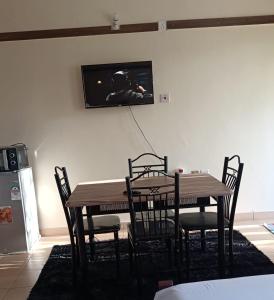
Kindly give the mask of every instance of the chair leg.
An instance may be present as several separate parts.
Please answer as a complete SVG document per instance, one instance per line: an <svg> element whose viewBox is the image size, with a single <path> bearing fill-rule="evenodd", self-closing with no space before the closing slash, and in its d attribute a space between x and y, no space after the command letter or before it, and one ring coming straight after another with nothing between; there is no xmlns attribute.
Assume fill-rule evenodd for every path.
<svg viewBox="0 0 274 300"><path fill-rule="evenodd" d="M182 281L181 274L182 253L182 249L180 240L175 240L175 262L177 270L177 275L179 284ZM182 233L180 231L180 235L179 239L183 238L182 237Z"/></svg>
<svg viewBox="0 0 274 300"><path fill-rule="evenodd" d="M183 261L183 234L182 230L180 230L179 235L179 251L180 255L179 259L180 259L182 263Z"/></svg>
<svg viewBox="0 0 274 300"><path fill-rule="evenodd" d="M201 247L202 251L205 251L206 249L206 232L205 230L201 230L200 232L201 236Z"/></svg>
<svg viewBox="0 0 274 300"><path fill-rule="evenodd" d="M117 277L121 276L120 275L120 258L119 241L119 235L118 231L115 231L114 234L115 251L116 257L116 265Z"/></svg>
<svg viewBox="0 0 274 300"><path fill-rule="evenodd" d="M190 276L190 264L189 247L189 231L187 230L185 230L185 248L186 264L186 270L187 280L189 280Z"/></svg>
<svg viewBox="0 0 274 300"><path fill-rule="evenodd" d="M77 252L76 246L74 240L72 241L71 239L71 247L72 263L72 272L73 282L73 286L76 286L77 280L76 265L77 267L77 257L76 250Z"/></svg>
<svg viewBox="0 0 274 300"><path fill-rule="evenodd" d="M76 243L75 247L76 251L75 250L76 255L76 259L75 262L76 260L76 265L79 266L80 262L79 246L77 235L76 238Z"/></svg>
<svg viewBox="0 0 274 300"><path fill-rule="evenodd" d="M137 249L137 247L135 244L134 249L134 255L135 265L135 269L137 280L138 292L140 296L142 293L142 286L141 269L141 264L140 257L139 253Z"/></svg>
<svg viewBox="0 0 274 300"><path fill-rule="evenodd" d="M168 251L168 262L170 268L172 265L172 258L171 243L171 239L167 239L166 242L167 247Z"/></svg>
<svg viewBox="0 0 274 300"><path fill-rule="evenodd" d="M205 251L206 249L206 242L205 237L206 239L206 234L205 230L200 230L201 240L201 247L202 251ZM203 212L201 213L205 212L205 207L203 206L200 207L200 212Z"/></svg>
<svg viewBox="0 0 274 300"><path fill-rule="evenodd" d="M94 234L90 233L89 234L89 239L90 255L91 261L93 261L94 260L95 252L94 238Z"/></svg>
<svg viewBox="0 0 274 300"><path fill-rule="evenodd" d="M86 211L88 216L87 218L89 233L88 232L89 238L90 256L91 261L95 260L94 259L95 251L94 239L93 222L92 216L91 209L90 207L86 207Z"/></svg>
<svg viewBox="0 0 274 300"><path fill-rule="evenodd" d="M128 236L128 244L129 260L130 268L130 272L133 273L133 250L130 239Z"/></svg>
<svg viewBox="0 0 274 300"><path fill-rule="evenodd" d="M233 262L234 264L233 259L233 229L229 229L229 256L230 266L233 267Z"/></svg>

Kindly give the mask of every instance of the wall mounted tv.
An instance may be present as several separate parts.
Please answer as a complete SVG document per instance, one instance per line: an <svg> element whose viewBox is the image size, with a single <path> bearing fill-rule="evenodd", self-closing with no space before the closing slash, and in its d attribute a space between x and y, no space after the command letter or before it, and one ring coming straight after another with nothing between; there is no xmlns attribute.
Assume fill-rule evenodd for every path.
<svg viewBox="0 0 274 300"><path fill-rule="evenodd" d="M152 62L150 61L145 61L141 62L118 63L112 64L88 65L81 66L85 101L85 107L90 108L114 106L126 106L133 105L154 104L153 86Z"/></svg>

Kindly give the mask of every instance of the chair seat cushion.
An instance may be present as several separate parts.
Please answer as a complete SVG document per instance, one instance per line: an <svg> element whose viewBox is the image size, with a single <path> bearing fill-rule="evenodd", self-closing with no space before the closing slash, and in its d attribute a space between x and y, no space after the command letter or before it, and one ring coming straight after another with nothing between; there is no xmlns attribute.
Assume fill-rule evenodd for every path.
<svg viewBox="0 0 274 300"><path fill-rule="evenodd" d="M175 234L175 225L173 220L169 219L165 219L165 220L158 221L148 220L144 222L140 221L136 221L136 223L135 236L137 240L162 239L161 238L169 237L173 237ZM128 233L130 238L133 238L132 225L128 223Z"/></svg>
<svg viewBox="0 0 274 300"><path fill-rule="evenodd" d="M118 216L114 215L108 215L104 216L98 216L92 217L93 221L94 230L94 234L99 233L106 233L120 230L120 219ZM86 217L83 221L84 226L84 230L85 234L88 234L89 232L88 221ZM75 228L74 231L75 233Z"/></svg>
<svg viewBox="0 0 274 300"><path fill-rule="evenodd" d="M182 228L188 230L212 229L218 229L217 214L216 212L194 212L192 213L183 213L179 215L179 223ZM228 227L229 223L228 219L224 219L224 223L225 227Z"/></svg>
<svg viewBox="0 0 274 300"><path fill-rule="evenodd" d="M107 215L103 216L97 216L93 217L93 221L94 229L95 231L109 229L120 229L120 218L116 215Z"/></svg>

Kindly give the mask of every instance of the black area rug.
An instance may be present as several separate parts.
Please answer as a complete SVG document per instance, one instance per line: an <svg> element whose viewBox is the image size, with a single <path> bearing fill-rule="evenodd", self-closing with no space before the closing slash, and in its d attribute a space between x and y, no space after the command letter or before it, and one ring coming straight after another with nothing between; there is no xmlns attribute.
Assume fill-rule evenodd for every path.
<svg viewBox="0 0 274 300"><path fill-rule="evenodd" d="M116 267L113 247L111 243L101 243L96 246L96 256L95 261L89 264L89 272L86 284L77 288L73 287L72 282L70 246L54 246L49 258L43 269L37 282L33 288L28 300L45 300L54 299L59 300L82 299L105 300L109 299L114 300L132 300L137 299L152 300L157 290L157 280L172 279L177 283L177 278L175 270L168 269L168 258L165 245L158 242L148 243L142 248L142 273L144 277L142 296L138 297L136 282L130 272L127 251L127 240L120 240L121 262L121 275L119 279L116 278ZM235 231L234 238L234 265L232 274L227 267L226 277L236 277L274 273L274 266L270 260L244 237L240 233ZM218 279L217 257L217 236L217 232L213 231L207 234L208 239L205 253L200 250L199 233L191 234L191 276L190 281L200 281L205 280ZM186 282L185 273L183 268L182 273L182 282Z"/></svg>

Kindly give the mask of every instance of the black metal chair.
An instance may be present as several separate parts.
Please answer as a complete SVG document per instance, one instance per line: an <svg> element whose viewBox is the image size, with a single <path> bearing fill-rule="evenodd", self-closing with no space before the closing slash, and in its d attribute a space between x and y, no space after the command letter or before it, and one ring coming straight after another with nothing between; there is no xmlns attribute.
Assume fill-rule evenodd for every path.
<svg viewBox="0 0 274 300"><path fill-rule="evenodd" d="M177 173L172 177L161 171L145 171L133 179L126 177L127 190L128 196L130 216L131 222L128 226L129 255L131 264L132 264L132 257L134 256L135 267L137 275L137 279L139 290L141 290L141 284L140 261L139 257L140 253L140 244L147 241L158 240L166 241L173 239L175 242L175 257L178 271L180 275L180 259L177 259L179 233L179 226L178 222L179 212L179 174ZM169 219L168 212L169 209L174 209L175 216ZM161 179L158 177L152 178L150 173L157 173L161 173ZM151 178L144 180L144 177L151 177Z"/></svg>
<svg viewBox="0 0 274 300"><path fill-rule="evenodd" d="M160 157L155 154L151 153L143 153L136 158L132 160L133 159L128 159L129 174L130 178L133 178L134 176L138 176L142 174L142 177L158 176L162 176L164 171L167 175L168 169L168 156ZM168 210L168 214L170 217L174 217L174 213L172 210ZM153 158L155 161L159 160L159 163L152 162ZM135 164L139 161L141 161L141 164ZM137 213L136 216L139 217L139 213ZM150 171L152 172L147 172ZM163 172L158 172L161 171Z"/></svg>
<svg viewBox="0 0 274 300"><path fill-rule="evenodd" d="M240 157L237 155L235 155L230 158L225 156L222 179L222 182L233 191L232 195L224 197L224 222L225 228L229 230L229 255L230 265L233 266L233 229L235 212L241 180L243 169L244 164L240 161ZM208 212L202 211L204 212L182 213L179 216L179 223L181 228L180 233L180 245L183 238L182 234L182 229L185 234L185 252L187 272L189 277L189 264L190 266L189 257L189 232L198 230L203 231L213 229L218 229L217 212Z"/></svg>
<svg viewBox="0 0 274 300"><path fill-rule="evenodd" d="M54 170L55 170L55 178L64 211L69 233L71 245L72 253L72 258L73 276L74 284L76 281L76 268L79 257L78 252L78 246L76 232L76 221L74 209L66 206L66 203L71 195L71 191L66 169L65 167L60 167L56 166ZM114 215L104 216L98 216L94 217L90 216L87 208L87 213L82 215L85 217L83 221L84 225L84 231L85 235L89 236L89 242L92 254L93 248L94 235L97 234L114 233L115 252L116 256L117 268L117 273L119 276L119 264L120 260L119 247L119 237L118 233L120 229L120 221L119 217Z"/></svg>
<svg viewBox="0 0 274 300"><path fill-rule="evenodd" d="M155 154L151 153L143 153L136 158L134 159L128 159L129 173L130 178L132 178L141 174L146 177L151 176L155 176L159 175L158 171L162 171L166 173L168 172L168 160L167 156L161 157ZM153 162L155 163L151 162L147 163L148 159L149 161L154 160L154 161L159 160L159 163ZM152 171L150 172L143 173L146 171ZM137 163L141 161L140 165Z"/></svg>
<svg viewBox="0 0 274 300"><path fill-rule="evenodd" d="M132 178L139 175L145 171L153 171L152 176L162 175L156 172L161 171L168 173L168 156L160 157L152 153L145 153L140 155L134 159L128 159L129 172L129 176ZM193 200L193 205L196 201L196 206L200 208L200 212L205 212L205 208L209 206L215 206L210 201L210 197L204 197ZM201 230L201 245L202 249L205 249L205 237L206 235L205 230ZM174 213L171 209L168 212L169 217L174 217ZM151 162L152 158L155 161L159 160L159 163ZM147 177L151 174L146 174ZM137 163L141 161L140 165ZM137 217L138 219L138 212Z"/></svg>

